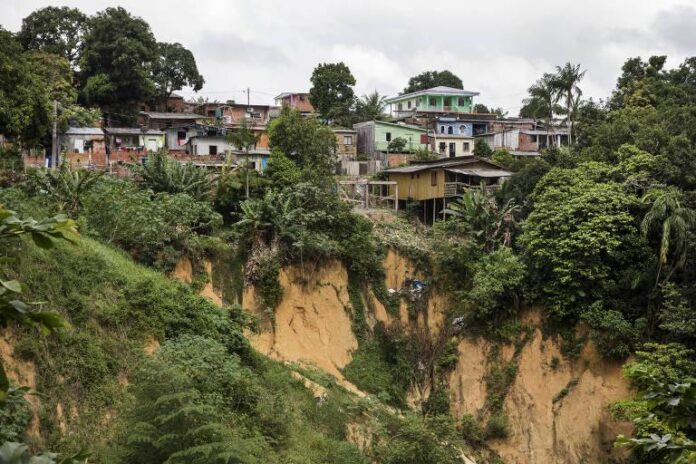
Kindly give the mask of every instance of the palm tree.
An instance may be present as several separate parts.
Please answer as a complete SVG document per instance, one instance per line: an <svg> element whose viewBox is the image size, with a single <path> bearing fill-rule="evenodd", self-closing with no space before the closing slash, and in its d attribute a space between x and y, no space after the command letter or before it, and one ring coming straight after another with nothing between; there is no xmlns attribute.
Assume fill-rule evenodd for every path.
<svg viewBox="0 0 696 464"><path fill-rule="evenodd" d="M384 118L384 109L386 105L385 101L386 97L379 94L377 90L373 92L363 96L357 101L356 108L356 112L361 120L380 120Z"/></svg>
<svg viewBox="0 0 696 464"><path fill-rule="evenodd" d="M472 237L482 245L487 252L493 251L499 243L510 247L512 228L514 221L514 214L519 208L512 199L499 208L493 196L488 193L483 182L480 188L471 188L459 199L447 206L444 213L449 214L465 223Z"/></svg>
<svg viewBox="0 0 696 464"><path fill-rule="evenodd" d="M239 149L244 150L246 162L245 161L246 179L245 193L247 200L249 197L249 149L257 144L260 138L260 134L255 133L245 119L240 126L233 132L228 135L228 141L234 145Z"/></svg>
<svg viewBox="0 0 696 464"><path fill-rule="evenodd" d="M550 146L550 140L549 131L551 123L553 119L553 115L556 109L557 91L554 85L554 76L546 72L539 80L528 89L529 97L523 101L528 111L536 118L540 117L545 120L546 130L546 145Z"/></svg>
<svg viewBox="0 0 696 464"><path fill-rule="evenodd" d="M670 257L672 262L665 280L669 280L673 272L685 264L687 253L688 233L696 227L696 211L690 208L681 205L681 192L674 188L655 189L648 192L643 198L644 203L652 202L651 208L645 216L641 224L641 233L647 237L654 231L659 230L660 236L660 244L658 266L656 280L656 285L658 285L662 268L669 265Z"/></svg>
<svg viewBox="0 0 696 464"><path fill-rule="evenodd" d="M569 127L569 136L568 140L569 146L572 142L573 118L573 103L576 96L582 95L582 92L578 85L580 81L584 78L586 71L581 69L581 64L575 65L568 62L563 67L557 66L555 75L552 80L552 86L557 90L557 101L563 98L565 102Z"/></svg>

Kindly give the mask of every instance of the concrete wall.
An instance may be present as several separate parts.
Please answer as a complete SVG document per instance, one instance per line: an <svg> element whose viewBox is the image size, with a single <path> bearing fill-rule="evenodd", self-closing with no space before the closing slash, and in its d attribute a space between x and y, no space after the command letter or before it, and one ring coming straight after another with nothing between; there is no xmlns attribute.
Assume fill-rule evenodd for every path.
<svg viewBox="0 0 696 464"><path fill-rule="evenodd" d="M353 131L346 132L342 131L340 132L335 132L336 142L336 154L341 156L354 157L356 156L358 151L357 146L357 132Z"/></svg>
<svg viewBox="0 0 696 464"><path fill-rule="evenodd" d="M473 137L449 136L440 134L436 134L430 137L431 147L431 151L442 157L462 156L473 155L474 141ZM442 144L444 144L444 151L442 148ZM454 149L452 154L452 148Z"/></svg>
<svg viewBox="0 0 696 464"><path fill-rule="evenodd" d="M166 140L166 148L171 150L172 149L184 149L190 138L198 134L195 129L184 127L168 128L162 130L165 132ZM182 139L178 139L179 132L183 133L186 137Z"/></svg>
<svg viewBox="0 0 696 464"><path fill-rule="evenodd" d="M437 120L435 129L438 134L453 135L473 136L473 127L472 123L463 122L457 121L445 121Z"/></svg>
<svg viewBox="0 0 696 464"><path fill-rule="evenodd" d="M217 155L222 155L232 150L232 145L223 137L216 137L195 137L190 142L190 148L189 150L192 155L209 155L211 146L217 147Z"/></svg>

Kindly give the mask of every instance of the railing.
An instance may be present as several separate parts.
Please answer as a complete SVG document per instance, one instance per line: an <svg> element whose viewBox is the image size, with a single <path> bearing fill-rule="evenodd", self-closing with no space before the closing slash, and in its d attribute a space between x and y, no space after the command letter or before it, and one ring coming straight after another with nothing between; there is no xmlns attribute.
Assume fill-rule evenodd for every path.
<svg viewBox="0 0 696 464"><path fill-rule="evenodd" d="M459 182L444 182L444 197L448 198L453 197L462 196L467 190L474 189L481 189L481 185L472 185L467 183ZM494 184L492 185L486 185L484 190L491 191L496 191L500 189L500 184Z"/></svg>

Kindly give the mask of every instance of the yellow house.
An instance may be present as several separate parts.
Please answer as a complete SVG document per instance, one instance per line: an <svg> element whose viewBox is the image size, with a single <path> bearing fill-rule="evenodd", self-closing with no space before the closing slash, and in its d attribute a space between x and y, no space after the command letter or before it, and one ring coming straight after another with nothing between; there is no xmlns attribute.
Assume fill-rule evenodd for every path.
<svg viewBox="0 0 696 464"><path fill-rule="evenodd" d="M482 182L492 189L498 188L503 181L511 176L512 172L491 161L473 156L464 156L460 157L439 159L432 161L413 161L407 166L391 168L384 171L390 181L396 182L398 187L398 201L404 205L409 202L421 202L425 221L432 216L433 220L442 212L448 201L462 196L467 189L479 187Z"/></svg>

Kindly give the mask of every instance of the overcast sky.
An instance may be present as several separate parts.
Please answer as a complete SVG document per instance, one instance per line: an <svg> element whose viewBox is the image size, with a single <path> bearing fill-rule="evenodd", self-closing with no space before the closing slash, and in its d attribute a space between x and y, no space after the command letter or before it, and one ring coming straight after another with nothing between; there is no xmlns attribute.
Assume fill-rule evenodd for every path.
<svg viewBox="0 0 696 464"><path fill-rule="evenodd" d="M246 101L243 89L250 87L252 103L272 103L272 97L283 91L307 91L311 72L318 62L344 61L357 79L356 94L361 95L376 89L382 94L394 95L405 87L409 77L426 70L450 69L463 80L466 89L480 92L477 102L503 107L516 116L529 85L542 74L567 61L581 64L588 71L582 87L586 96L601 98L610 94L625 59L632 56L669 55L668 66L676 66L687 56L696 55L696 0L590 0L478 1L454 0L435 2L419 0L175 0L160 1L126 0L117 3L99 0L48 1L32 0L0 0L0 25L17 32L23 18L34 10L49 5L77 7L90 14L110 6L120 5L149 22L158 41L179 42L193 51L207 84L199 94L212 99Z"/></svg>

